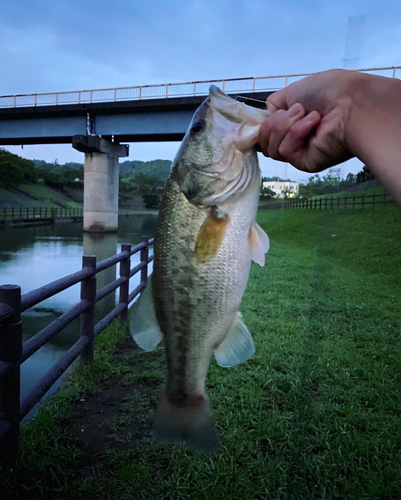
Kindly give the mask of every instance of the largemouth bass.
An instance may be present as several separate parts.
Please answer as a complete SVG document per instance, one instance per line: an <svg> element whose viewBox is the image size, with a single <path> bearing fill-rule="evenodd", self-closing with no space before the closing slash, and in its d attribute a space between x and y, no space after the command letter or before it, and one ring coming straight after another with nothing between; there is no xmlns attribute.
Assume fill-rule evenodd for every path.
<svg viewBox="0 0 401 500"><path fill-rule="evenodd" d="M255 221L258 204L261 178L256 149L259 128L269 112L248 106L229 97L213 85L208 97L196 111L174 161L161 203L154 249L155 258L152 277L135 307L130 324L131 332L138 345L146 351L152 351L164 337L167 362L167 377L164 395L155 416L153 432L156 439L162 442L182 442L199 452L212 452L218 448L218 437L214 428L210 403L204 390L208 367L212 354L221 367L230 367L247 360L255 351L253 340L239 313L239 309L248 278L252 260L263 266L269 243L268 237Z"/></svg>

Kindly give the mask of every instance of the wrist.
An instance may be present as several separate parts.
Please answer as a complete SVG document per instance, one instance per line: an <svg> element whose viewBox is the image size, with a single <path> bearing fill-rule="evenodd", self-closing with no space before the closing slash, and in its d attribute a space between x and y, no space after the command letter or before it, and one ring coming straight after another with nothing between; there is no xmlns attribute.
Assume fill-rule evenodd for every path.
<svg viewBox="0 0 401 500"><path fill-rule="evenodd" d="M360 73L355 73L348 86L349 106L345 137L349 151L366 163L377 148L379 142L385 140L387 136L399 128L399 118L401 111L401 81L394 79Z"/></svg>
<svg viewBox="0 0 401 500"><path fill-rule="evenodd" d="M362 74L354 71L350 76L345 88L344 96L345 116L345 125L344 138L347 147L353 156L360 158L366 144L366 126L370 124L370 119L369 115L372 111L372 106L370 102L372 95L370 75Z"/></svg>

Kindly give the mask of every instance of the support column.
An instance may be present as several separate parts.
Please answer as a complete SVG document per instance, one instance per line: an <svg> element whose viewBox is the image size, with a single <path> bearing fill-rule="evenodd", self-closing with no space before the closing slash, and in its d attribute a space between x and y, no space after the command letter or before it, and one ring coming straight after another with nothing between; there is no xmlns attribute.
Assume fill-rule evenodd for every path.
<svg viewBox="0 0 401 500"><path fill-rule="evenodd" d="M73 137L73 147L78 150L85 153L84 176L84 231L93 232L112 232L117 230L118 224L118 201L119 179L119 167L118 158L128 156L128 146L118 144L96 136L85 136L81 135Z"/></svg>

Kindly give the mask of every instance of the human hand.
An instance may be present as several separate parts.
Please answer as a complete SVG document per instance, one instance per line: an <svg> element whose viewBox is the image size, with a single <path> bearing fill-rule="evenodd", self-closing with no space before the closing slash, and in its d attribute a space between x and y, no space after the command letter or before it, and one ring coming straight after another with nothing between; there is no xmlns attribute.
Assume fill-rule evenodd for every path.
<svg viewBox="0 0 401 500"><path fill-rule="evenodd" d="M272 113L261 126L258 140L260 149L264 155L280 161L288 162L300 170L308 172L318 172L351 158L354 154L351 150L348 138L348 129L351 112L352 94L358 83L359 74L355 72L342 70L329 70L309 76L270 96L266 101L267 107Z"/></svg>

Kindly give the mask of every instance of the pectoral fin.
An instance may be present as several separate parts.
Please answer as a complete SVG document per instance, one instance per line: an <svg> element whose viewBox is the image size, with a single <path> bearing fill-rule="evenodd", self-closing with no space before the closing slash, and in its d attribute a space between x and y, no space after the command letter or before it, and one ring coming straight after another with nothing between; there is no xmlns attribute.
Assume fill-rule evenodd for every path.
<svg viewBox="0 0 401 500"><path fill-rule="evenodd" d="M269 249L269 239L267 235L259 225L255 221L250 228L248 234L248 240L251 258L255 262L259 264L260 266L264 266L265 262L265 254Z"/></svg>
<svg viewBox="0 0 401 500"><path fill-rule="evenodd" d="M199 260L204 261L212 259L216 254L222 242L229 218L228 217L217 217L212 211L202 224L197 237L195 245L195 252Z"/></svg>
<svg viewBox="0 0 401 500"><path fill-rule="evenodd" d="M163 337L157 322L152 291L151 280L149 279L143 293L132 308L132 313L130 321L130 331L134 339L140 348L148 352L154 350L160 342Z"/></svg>
<svg viewBox="0 0 401 500"><path fill-rule="evenodd" d="M218 347L215 349L214 353L216 361L221 367L230 367L242 363L251 357L255 353L255 348L251 334L242 320L242 315L238 312L235 320L229 330L228 334Z"/></svg>

